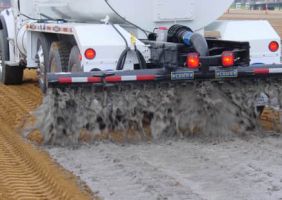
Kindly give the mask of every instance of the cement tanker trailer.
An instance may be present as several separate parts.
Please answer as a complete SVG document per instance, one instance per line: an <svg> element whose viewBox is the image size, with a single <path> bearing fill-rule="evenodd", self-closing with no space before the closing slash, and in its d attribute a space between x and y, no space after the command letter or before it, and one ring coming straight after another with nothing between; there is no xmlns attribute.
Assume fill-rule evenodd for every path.
<svg viewBox="0 0 282 200"><path fill-rule="evenodd" d="M0 81L6 84L18 84L22 82L24 68L38 68L39 82L42 90L53 99L45 113L52 116L56 119L42 121L47 142L56 143L56 138L67 138L73 141L79 138L77 134L83 130L91 133L118 132L142 132L143 137L161 135L168 130L172 133L183 135L195 129L200 130L207 128L210 119L204 124L196 120L183 121L184 116L192 116L193 112L200 113L180 103L187 100L192 102L199 88L189 86L211 80L223 81L277 77L282 76L282 67L279 63L280 59L280 38L267 22L241 22L241 26L233 22L211 24L226 11L233 1L229 0L208 1L204 0L144 0L140 1L124 0L85 0L81 2L73 0L14 0L10 9L5 10L1 13L0 34L1 63L0 72ZM208 27L221 32L222 38L204 38L204 28ZM167 102L166 106L158 106L163 98L169 100L168 96L176 98ZM240 118L244 114L232 113ZM186 90L181 87L188 84ZM175 92L170 96L171 88ZM254 29L260 27L260 32ZM64 103L58 104L63 99Z"/></svg>
<svg viewBox="0 0 282 200"><path fill-rule="evenodd" d="M129 70L133 70L135 65L141 67L146 64L150 64L150 60L154 52L149 48L156 44L150 44L140 39L148 39L150 35L153 42L160 35L166 35L169 31L171 34L170 40L181 40L182 35L176 38L178 33L189 29L186 35L188 44L193 30L201 30L220 16L228 7L232 1L217 1L215 7L211 12L205 13L209 8L209 4L200 1L182 0L175 4L169 1L148 0L142 1L131 1L127 0L119 1L89 0L82 3L77 1L71 0L48 1L42 0L23 0L19 1L13 1L13 8L2 13L3 37L11 39L5 48L9 48L9 54L5 56L15 65L18 63L25 63L30 68L41 66L41 71L54 72L80 71L89 72L94 69L107 70L114 70L118 69ZM57 66L51 69L51 62L53 55L48 53L58 50L58 54L64 50L64 59L55 60ZM12 83L14 78L21 80L20 76L9 76L9 70L4 70L8 73L2 73L2 79L4 83ZM129 50L125 57L121 56L125 48ZM137 57L133 51L136 48L139 52ZM162 38L163 42L167 42L167 38ZM81 60L78 60L78 55L82 55ZM119 60L124 62L118 64ZM171 31L167 30L172 26ZM42 84L47 86L47 82ZM66 69L67 65L71 68Z"/></svg>

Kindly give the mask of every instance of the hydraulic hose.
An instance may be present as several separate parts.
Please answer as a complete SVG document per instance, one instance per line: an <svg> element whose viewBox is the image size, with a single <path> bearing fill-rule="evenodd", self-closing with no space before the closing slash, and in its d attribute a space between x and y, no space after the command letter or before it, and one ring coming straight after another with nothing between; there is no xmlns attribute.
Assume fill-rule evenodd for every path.
<svg viewBox="0 0 282 200"><path fill-rule="evenodd" d="M120 18L125 22L128 24L129 24L142 31L146 36L148 39L148 34L146 33L151 33L151 32L146 30L135 24L129 21L119 13L118 12L118 11L114 9L112 5L110 4L108 0L104 0L105 2L112 11Z"/></svg>
<svg viewBox="0 0 282 200"><path fill-rule="evenodd" d="M125 63L128 53L132 51L130 48L128 48L124 50L121 55L118 61L117 66L117 70L123 70L124 68ZM135 47L135 50L134 51L138 60L138 63L140 67L140 69L146 69L147 67L146 61L144 57L140 51Z"/></svg>
<svg viewBox="0 0 282 200"><path fill-rule="evenodd" d="M197 33L193 33L190 39L191 41L191 43L194 48L200 55L201 56L208 56L209 52L209 50L208 45L206 40L201 34Z"/></svg>
<svg viewBox="0 0 282 200"><path fill-rule="evenodd" d="M124 68L124 67L126 60L128 52L132 50L130 48L126 48L121 54L118 61L116 70L123 70Z"/></svg>
<svg viewBox="0 0 282 200"><path fill-rule="evenodd" d="M168 42L178 43L182 43L188 46L193 46L196 51L202 56L207 56L209 52L208 47L208 45L206 39L201 34L197 33L193 33L193 31L188 27L181 25L176 24L171 27L168 32Z"/></svg>
<svg viewBox="0 0 282 200"><path fill-rule="evenodd" d="M144 57L140 51L136 48L135 49L136 55L139 63L140 69L146 69L147 67L146 61Z"/></svg>
<svg viewBox="0 0 282 200"><path fill-rule="evenodd" d="M124 68L124 67L128 53L131 51L132 51L129 47L129 45L125 37L124 36L118 29L114 24L111 24L112 26L121 37L124 40L126 48L124 50L121 54L118 61L116 70L123 70ZM143 55L142 54L137 48L135 45L135 51L134 51L138 60L139 65L141 69L146 69L146 62Z"/></svg>
<svg viewBox="0 0 282 200"><path fill-rule="evenodd" d="M111 24L111 25L115 30L121 37L124 41L126 47L125 49L121 54L118 61L116 70L123 70L127 56L127 55L130 50L129 45L125 37L124 36L118 29L114 24Z"/></svg>

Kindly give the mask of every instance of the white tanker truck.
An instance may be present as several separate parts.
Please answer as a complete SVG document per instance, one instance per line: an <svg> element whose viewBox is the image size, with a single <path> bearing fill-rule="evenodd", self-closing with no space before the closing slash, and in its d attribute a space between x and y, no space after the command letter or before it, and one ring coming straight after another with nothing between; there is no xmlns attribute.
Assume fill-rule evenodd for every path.
<svg viewBox="0 0 282 200"><path fill-rule="evenodd" d="M224 40L234 40L228 42L212 40L207 41L201 34L206 26L212 23L226 11L234 0L228 0L214 1L210 7L211 2L206 0L179 0L175 1L151 0L136 1L128 0L113 1L107 0L85 0L81 2L73 0L13 0L11 8L1 12L0 37L1 43L2 61L0 78L3 83L8 84L20 83L22 79L22 72L24 68L38 68L41 76L41 85L45 88L52 84L64 81L81 82L88 81L87 77L91 74L77 72L109 71L133 73L141 73L140 70L159 69L167 68L172 78L202 78L203 71L207 71L211 64L219 67L217 75L237 76L238 67L249 66L249 48L247 43L239 42L251 42L251 63L273 64L280 62L280 38L266 22L257 22L253 28L255 22L225 23L214 24L212 29L221 31ZM225 57L233 59L225 68L222 61ZM179 76L178 70L186 72ZM235 71L229 70L236 66ZM141 74L151 74L147 71ZM195 65L190 67L191 62ZM259 31L255 30L259 26Z"/></svg>
<svg viewBox="0 0 282 200"><path fill-rule="evenodd" d="M267 78L282 75L282 65L280 65L280 38L270 25L264 21L245 21L215 22L228 8L234 0L219 0L215 1L205 0L144 0L140 1L132 0L85 0L81 1L69 0L12 0L12 8L2 11L0 18L0 48L1 52L0 81L6 84L17 84L22 82L24 68L38 69L41 88L45 91L49 88L78 88L90 86L92 88L105 88L126 84L156 84L161 82L176 84L208 79L223 80L247 78ZM204 38L204 32L205 28L210 31L217 31L221 34L221 38ZM100 116L96 120L101 122L99 126L104 127L107 120ZM65 124L73 124L72 119Z"/></svg>

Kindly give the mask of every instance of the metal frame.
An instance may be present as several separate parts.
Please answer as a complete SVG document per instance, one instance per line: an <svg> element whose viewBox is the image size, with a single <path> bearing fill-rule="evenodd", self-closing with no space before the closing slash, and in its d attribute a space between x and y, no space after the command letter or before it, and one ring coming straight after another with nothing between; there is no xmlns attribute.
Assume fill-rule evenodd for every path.
<svg viewBox="0 0 282 200"><path fill-rule="evenodd" d="M118 84L134 82L158 82L162 81L177 82L192 82L196 80L214 80L218 81L231 79L252 78L265 78L276 77L282 78L282 64L278 64L276 65L262 65L258 66L238 67L227 68L217 67L209 67L209 71L195 70L191 70L187 68L176 68L173 70L169 70L165 68L157 69L152 69L129 71L114 71L110 72L106 71L95 72L79 73L49 73L47 76L48 83L48 87L68 87L85 85L86 86L110 86L114 84Z"/></svg>
<svg viewBox="0 0 282 200"><path fill-rule="evenodd" d="M26 24L26 29L29 34L31 33L36 36L36 33L45 33L64 36L73 36L78 47L81 53L82 57L81 63L83 67L85 72L91 71L94 67L98 69L105 70L114 70L115 68L121 53L125 48L125 42L119 33L124 37L128 44L130 49L135 50L135 45L140 52L141 52L144 57L144 59L148 62L150 58L150 51L148 45L144 44L141 40L139 40L125 29L119 25L103 24L92 24L70 23L61 22L61 21L56 22L48 20L44 23L31 22ZM134 64L138 63L138 60L134 54L129 53L126 60L125 65L125 69L130 70L128 69L134 70ZM97 53L95 59L89 60L84 56L84 52L90 48L94 49ZM34 53L29 51L26 55L30 58L27 63L28 66L33 66L32 58L34 59ZM30 39L28 43L32 43L36 37L34 37ZM28 49L32 47L29 46ZM29 54L31 53L31 58ZM119 32L118 34L117 29Z"/></svg>

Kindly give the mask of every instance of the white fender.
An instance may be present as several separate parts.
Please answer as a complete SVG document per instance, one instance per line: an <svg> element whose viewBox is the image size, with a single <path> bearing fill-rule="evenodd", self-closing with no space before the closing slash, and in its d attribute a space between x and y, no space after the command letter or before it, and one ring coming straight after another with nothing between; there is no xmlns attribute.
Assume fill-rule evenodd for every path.
<svg viewBox="0 0 282 200"><path fill-rule="evenodd" d="M9 49L10 61L15 62L19 62L19 57L16 50L15 50L17 45L15 40L16 36L16 26L15 19L13 14L12 9L7 9L3 11L2 10L1 15L4 19L6 25L5 25L7 29L9 45Z"/></svg>

